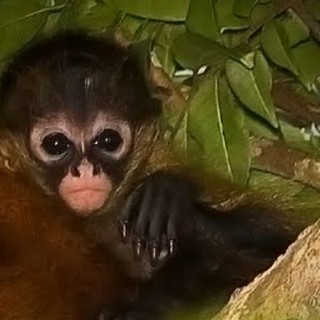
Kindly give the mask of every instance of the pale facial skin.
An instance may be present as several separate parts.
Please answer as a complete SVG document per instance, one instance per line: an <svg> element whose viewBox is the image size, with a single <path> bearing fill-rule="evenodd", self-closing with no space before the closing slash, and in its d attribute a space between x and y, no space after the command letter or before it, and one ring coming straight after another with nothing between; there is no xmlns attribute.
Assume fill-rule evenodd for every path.
<svg viewBox="0 0 320 320"><path fill-rule="evenodd" d="M64 168L64 173L57 183L57 191L62 200L77 214L81 216L87 216L100 209L107 201L114 186L108 167L115 164L125 158L132 146L132 133L128 123L111 115L100 112L81 125L77 125L71 118L64 114L59 114L48 117L39 121L32 127L30 135L30 149L35 158L46 168Z"/></svg>

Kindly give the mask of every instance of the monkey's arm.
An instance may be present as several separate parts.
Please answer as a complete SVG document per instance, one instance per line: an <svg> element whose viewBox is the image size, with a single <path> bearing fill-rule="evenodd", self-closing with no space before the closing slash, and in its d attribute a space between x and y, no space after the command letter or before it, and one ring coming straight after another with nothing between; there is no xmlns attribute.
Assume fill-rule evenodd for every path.
<svg viewBox="0 0 320 320"><path fill-rule="evenodd" d="M293 240L295 236L280 219L276 218L274 212L261 208L244 207L228 212L220 212L196 201L196 194L194 188L186 181L179 176L163 173L157 173L150 176L129 196L122 213L122 231L124 236L133 239L134 249L138 258L142 255L145 247L149 247L149 254L153 265L158 262L160 252L164 249L168 251L169 255L166 265L159 270L150 281L140 286L140 292L135 308L143 313L136 313L137 319L141 318L142 314L150 312L155 314L164 312L174 305L200 298L205 292L212 293L218 289L227 287L231 290L250 281L255 275L269 267L275 258L284 251Z"/></svg>
<svg viewBox="0 0 320 320"><path fill-rule="evenodd" d="M198 201L198 195L196 190L190 182L181 176L168 173L157 172L147 178L129 195L123 208L120 219L123 238L131 238L137 259L141 256L145 248L149 249L151 263L156 264L161 250L167 250L169 255L173 255L177 246L184 247L186 243L195 241L204 244L221 241L230 243L238 250L252 252L258 252L268 255L278 255L293 241L295 236L288 226L282 215L275 212L266 207L248 206L243 206L227 212L220 212L206 204Z"/></svg>

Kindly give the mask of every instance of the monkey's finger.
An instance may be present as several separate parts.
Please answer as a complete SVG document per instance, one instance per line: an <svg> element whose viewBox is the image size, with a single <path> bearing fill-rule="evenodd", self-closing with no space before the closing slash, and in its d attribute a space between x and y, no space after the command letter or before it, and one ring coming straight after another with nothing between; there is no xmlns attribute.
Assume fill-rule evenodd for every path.
<svg viewBox="0 0 320 320"><path fill-rule="evenodd" d="M141 193L140 197L141 201L140 206L137 207L137 213L136 218L132 225L134 235L132 243L134 257L138 260L140 259L144 251L145 247L145 242L148 236L148 228L150 224L150 216L149 216L151 208L150 207L150 199L152 199L153 187L146 184L140 190Z"/></svg>
<svg viewBox="0 0 320 320"><path fill-rule="evenodd" d="M148 245L149 249L149 257L152 265L156 265L158 263L160 252L162 251L163 241L163 236L165 233L166 228L168 219L168 200L167 195L163 192L157 192L157 197L156 197L150 212L150 218L149 235L148 237L149 241Z"/></svg>
<svg viewBox="0 0 320 320"><path fill-rule="evenodd" d="M122 209L120 213L120 216L121 220L126 221L128 221L130 218L132 214L132 210L131 209L136 206L139 201L141 194L141 187L137 187L129 194Z"/></svg>
<svg viewBox="0 0 320 320"><path fill-rule="evenodd" d="M150 211L150 218L149 235L149 239L152 239L153 241L157 241L161 246L162 242L162 238L166 229L168 218L168 202L169 200L167 196L164 192L157 192L157 196L156 194L155 197L152 207Z"/></svg>
<svg viewBox="0 0 320 320"><path fill-rule="evenodd" d="M119 223L119 231L121 239L122 242L126 242L128 238L129 234L129 224L128 220L121 220L120 218Z"/></svg>
<svg viewBox="0 0 320 320"><path fill-rule="evenodd" d="M176 251L177 235L177 224L179 220L179 216L181 216L182 212L182 208L178 201L175 200L177 199L172 199L170 204L169 211L169 217L167 227L167 246L168 254L173 256Z"/></svg>
<svg viewBox="0 0 320 320"><path fill-rule="evenodd" d="M134 255L134 258L137 260L141 259L142 256L145 248L145 240L139 237L134 237L133 241L132 242L133 251Z"/></svg>
<svg viewBox="0 0 320 320"><path fill-rule="evenodd" d="M141 196L141 201L139 207L137 208L138 210L137 218L136 219L134 227L133 225L135 235L141 238L146 239L149 235L148 228L150 224L150 217L152 213L152 204L154 199L153 194L154 196L154 188L153 184L148 184L146 183L141 190L142 195Z"/></svg>
<svg viewBox="0 0 320 320"><path fill-rule="evenodd" d="M169 256L173 256L175 254L176 250L176 242L177 242L175 238L169 238L168 241L168 252Z"/></svg>
<svg viewBox="0 0 320 320"><path fill-rule="evenodd" d="M155 241L150 241L148 245L149 252L150 262L152 266L156 266L159 260L159 258L161 251L161 246L159 241L153 240Z"/></svg>
<svg viewBox="0 0 320 320"><path fill-rule="evenodd" d="M128 238L130 229L132 222L136 217L138 213L137 206L141 197L141 188L136 188L127 198L125 203L120 213L119 222L119 228L122 241L126 241Z"/></svg>

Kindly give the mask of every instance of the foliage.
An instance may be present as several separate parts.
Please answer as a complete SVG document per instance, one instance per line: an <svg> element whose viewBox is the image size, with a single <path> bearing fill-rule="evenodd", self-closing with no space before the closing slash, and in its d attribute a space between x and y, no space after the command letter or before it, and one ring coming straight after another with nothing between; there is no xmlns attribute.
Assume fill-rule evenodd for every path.
<svg viewBox="0 0 320 320"><path fill-rule="evenodd" d="M150 55L154 64L162 69L171 79L177 89L188 93L187 108L167 108L165 123L168 135L190 161L200 162L210 172L215 172L223 178L241 185L247 184L253 167L249 136L263 137L284 142L312 152L317 155L319 148L319 109L320 55L319 38L320 0L295 1L283 0L115 0L0 0L0 69L16 51L28 43L60 30L78 28L88 29L93 32L118 33L131 42L144 57Z"/></svg>

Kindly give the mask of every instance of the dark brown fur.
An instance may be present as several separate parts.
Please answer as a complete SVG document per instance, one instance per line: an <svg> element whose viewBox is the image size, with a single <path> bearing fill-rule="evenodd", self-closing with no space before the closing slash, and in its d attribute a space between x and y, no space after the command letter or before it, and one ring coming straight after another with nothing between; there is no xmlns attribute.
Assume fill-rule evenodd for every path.
<svg viewBox="0 0 320 320"><path fill-rule="evenodd" d="M33 320L37 319L56 320L90 320L104 306L116 306L120 301L119 297L124 297L124 278L119 267L112 257L105 252L101 252L94 244L89 241L72 216L65 213L61 207L56 205L48 198L42 195L36 187L0 171L0 302L0 320Z"/></svg>

